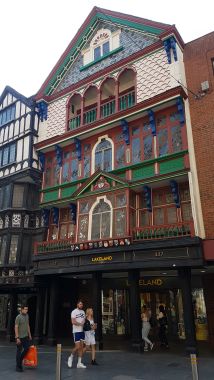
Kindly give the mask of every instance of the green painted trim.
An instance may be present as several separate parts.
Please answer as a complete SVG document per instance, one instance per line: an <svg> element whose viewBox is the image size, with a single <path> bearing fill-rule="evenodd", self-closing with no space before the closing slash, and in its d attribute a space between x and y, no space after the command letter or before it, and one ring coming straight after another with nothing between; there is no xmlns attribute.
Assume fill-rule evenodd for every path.
<svg viewBox="0 0 214 380"><path fill-rule="evenodd" d="M94 65L99 62L116 53L118 53L118 52L123 50L123 47L122 46L113 50L101 57L96 60L91 62L86 65L81 67L80 70L81 71L82 71Z"/></svg>
<svg viewBox="0 0 214 380"><path fill-rule="evenodd" d="M157 28L146 25L133 22L115 17L114 17L98 12L97 15L100 19L107 21L111 21L114 23L120 24L126 26L133 28L137 30L144 31L153 34L157 35L161 34L164 30L164 29Z"/></svg>
<svg viewBox="0 0 214 380"><path fill-rule="evenodd" d="M51 95L63 78L67 71L71 66L79 53L84 47L86 41L83 41L83 37L87 36L88 37L95 31L90 29L95 27L98 22L103 20L105 21L109 21L144 32L146 32L157 36L161 34L164 30L164 29L157 28L142 24L129 21L114 17L98 12L91 20L75 44L68 53L63 62L57 69L54 75L50 80L44 91L45 95ZM72 53L73 55L73 60L70 60Z"/></svg>
<svg viewBox="0 0 214 380"><path fill-rule="evenodd" d="M84 183L87 179L88 177L81 179L71 182L65 182L59 185L54 186L52 187L48 187L44 189L38 191L45 193L48 192L52 190L59 189L66 187L67 187L79 184L80 183Z"/></svg>

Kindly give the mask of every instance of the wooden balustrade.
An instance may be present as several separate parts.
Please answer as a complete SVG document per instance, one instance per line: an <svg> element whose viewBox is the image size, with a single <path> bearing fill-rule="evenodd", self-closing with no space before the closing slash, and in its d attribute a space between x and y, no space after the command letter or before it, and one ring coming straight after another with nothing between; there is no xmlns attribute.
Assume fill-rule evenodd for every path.
<svg viewBox="0 0 214 380"><path fill-rule="evenodd" d="M143 227L138 227L133 230L133 240L153 240L171 238L177 238L186 236L190 236L192 237L195 235L193 221L188 221L190 222L182 222L174 224L162 225L149 226Z"/></svg>

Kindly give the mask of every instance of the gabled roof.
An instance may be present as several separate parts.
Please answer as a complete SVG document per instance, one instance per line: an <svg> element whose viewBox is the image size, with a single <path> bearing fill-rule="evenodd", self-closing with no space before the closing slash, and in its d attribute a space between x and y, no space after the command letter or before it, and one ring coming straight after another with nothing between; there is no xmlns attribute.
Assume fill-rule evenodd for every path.
<svg viewBox="0 0 214 380"><path fill-rule="evenodd" d="M53 93L79 54L86 44L90 35L93 33L95 28L99 21L107 21L115 23L119 26L128 27L140 31L152 34L157 36L164 35L168 32L173 30L176 28L171 25L157 22L142 18L108 10L96 7L94 7L62 55L41 87L36 96L36 100L39 100Z"/></svg>
<svg viewBox="0 0 214 380"><path fill-rule="evenodd" d="M1 105L3 101L8 94L14 95L13 96L21 101L25 104L30 107L32 107L33 103L34 103L31 97L29 98L26 97L11 87L10 86L6 86L2 93L0 97L0 103Z"/></svg>
<svg viewBox="0 0 214 380"><path fill-rule="evenodd" d="M72 194L72 199L73 199L81 195L82 194L101 177L104 177L104 179L111 180L112 180L123 186L128 186L130 182L125 179L111 173L100 171L102 170L98 170L89 178L85 181L83 185Z"/></svg>

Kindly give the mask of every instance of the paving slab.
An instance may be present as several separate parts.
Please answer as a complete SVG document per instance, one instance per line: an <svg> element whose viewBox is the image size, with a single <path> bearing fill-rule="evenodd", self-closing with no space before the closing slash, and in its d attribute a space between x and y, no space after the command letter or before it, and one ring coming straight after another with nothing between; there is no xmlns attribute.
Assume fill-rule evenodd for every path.
<svg viewBox="0 0 214 380"><path fill-rule="evenodd" d="M67 360L69 353L67 349L62 351L62 369L61 380L155 380L192 380L190 359L183 354L174 352L156 350L146 353L139 353L116 351L101 351L97 352L97 358L98 366L92 366L90 363L90 353L86 353L83 362L87 365L87 369L76 369L76 358L74 359L73 368L69 369L67 366ZM23 373L19 373L15 372L15 356L16 348L12 345L0 345L0 380L42 380L55 379L56 359L56 348L41 346L38 349L38 368L34 369L30 369L26 368ZM199 380L214 380L214 374L213 355L206 354L199 357L198 362Z"/></svg>

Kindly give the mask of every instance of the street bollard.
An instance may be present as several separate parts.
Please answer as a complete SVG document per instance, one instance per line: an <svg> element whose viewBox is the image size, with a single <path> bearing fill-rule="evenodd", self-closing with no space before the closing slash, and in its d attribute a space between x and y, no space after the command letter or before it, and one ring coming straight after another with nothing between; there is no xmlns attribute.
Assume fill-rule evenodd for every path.
<svg viewBox="0 0 214 380"><path fill-rule="evenodd" d="M56 367L56 380L61 380L61 356L62 346L61 344L57 344L57 352Z"/></svg>
<svg viewBox="0 0 214 380"><path fill-rule="evenodd" d="M198 374L197 362L197 358L196 354L190 354L191 361L192 373L192 378L193 380L197 380L199 379Z"/></svg>

